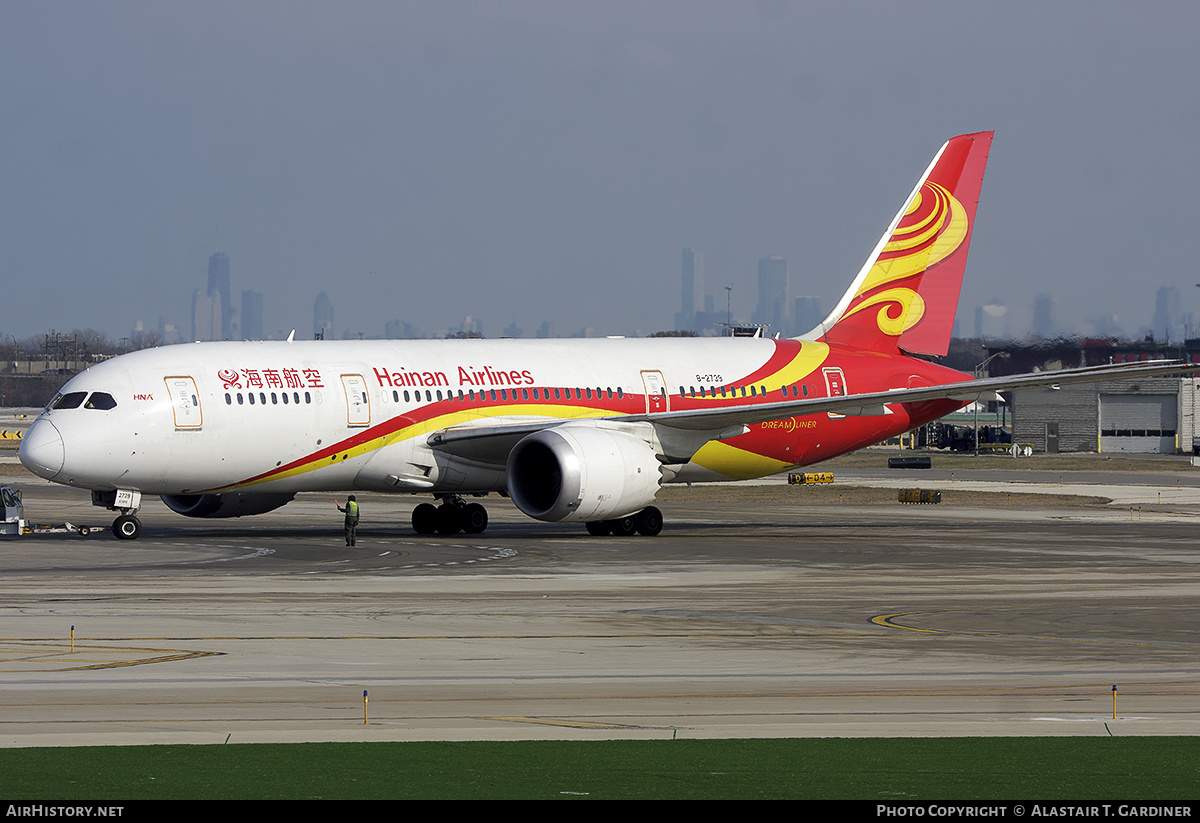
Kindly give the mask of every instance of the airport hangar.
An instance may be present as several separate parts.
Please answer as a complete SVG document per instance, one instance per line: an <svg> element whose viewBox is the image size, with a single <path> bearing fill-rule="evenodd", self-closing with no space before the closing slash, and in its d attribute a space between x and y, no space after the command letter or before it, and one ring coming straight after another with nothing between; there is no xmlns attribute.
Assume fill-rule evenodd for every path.
<svg viewBox="0 0 1200 823"><path fill-rule="evenodd" d="M1013 420L1013 438L1016 443L1031 445L1036 451L1053 452L1147 453L1172 454L1194 452L1194 438L1200 438L1200 378L1170 377L1119 381L1045 389L1024 390L1013 394L1010 401Z"/></svg>
<svg viewBox="0 0 1200 823"><path fill-rule="evenodd" d="M1188 375L1125 380L1003 393L1012 417L1013 441L1043 452L1068 452L1194 454L1193 438L1200 438L1200 378ZM1126 342L1106 340L1048 341L1025 344L1012 343L989 345L988 377L1025 372L1165 359L1196 362L1200 373L1200 339L1174 345L1152 341Z"/></svg>

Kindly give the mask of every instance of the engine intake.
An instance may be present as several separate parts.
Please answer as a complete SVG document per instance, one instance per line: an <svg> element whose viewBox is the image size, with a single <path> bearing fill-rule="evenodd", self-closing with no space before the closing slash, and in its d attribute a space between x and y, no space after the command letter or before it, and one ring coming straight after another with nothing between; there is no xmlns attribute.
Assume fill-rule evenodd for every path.
<svg viewBox="0 0 1200 823"><path fill-rule="evenodd" d="M565 425L532 434L522 439L508 455L506 483L508 494L520 510L529 516L544 521L593 521L623 517L640 511L653 501L662 480L659 462L651 446L641 438L623 431L593 426Z"/></svg>
<svg viewBox="0 0 1200 823"><path fill-rule="evenodd" d="M184 516L202 518L230 518L265 513L281 507L292 500L296 494L292 493L257 494L234 493L228 494L178 495L161 495L161 499L171 510Z"/></svg>

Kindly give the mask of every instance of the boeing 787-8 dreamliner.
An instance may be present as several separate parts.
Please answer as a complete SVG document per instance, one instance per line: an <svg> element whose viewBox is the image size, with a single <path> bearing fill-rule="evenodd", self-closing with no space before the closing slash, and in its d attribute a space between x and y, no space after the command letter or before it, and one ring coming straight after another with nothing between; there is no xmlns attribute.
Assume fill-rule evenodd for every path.
<svg viewBox="0 0 1200 823"><path fill-rule="evenodd" d="M112 527L117 538L134 539L142 532L136 513L143 494L155 494L179 514L195 517L233 517L275 510L303 491L375 491L431 495L411 513L418 533L482 532L488 524L487 510L472 498L506 493L523 513L538 520L584 522L591 534L658 534L664 521L653 503L662 484L757 478L805 466L893 437L1002 390L1184 371L1178 363L1097 367L978 380L920 357L947 353L992 132L953 137L937 154L828 318L803 338L654 338L650 339L218 342L168 346L127 354L93 366L71 379L31 426L18 452L23 465L42 478L91 491L94 504L120 512Z"/></svg>

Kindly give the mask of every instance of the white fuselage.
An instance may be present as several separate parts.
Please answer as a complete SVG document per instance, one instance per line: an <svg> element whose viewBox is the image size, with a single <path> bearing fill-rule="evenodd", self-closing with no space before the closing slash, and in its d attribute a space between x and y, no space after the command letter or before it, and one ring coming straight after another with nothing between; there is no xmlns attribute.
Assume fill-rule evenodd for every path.
<svg viewBox="0 0 1200 823"><path fill-rule="evenodd" d="M127 488L153 494L189 494L233 490L276 493L306 490L373 489L399 491L482 492L504 490L504 461L437 453L427 444L428 434L454 426L528 420L602 418L696 406L759 402L790 382L822 395L828 389L817 368L830 354L826 344L781 341L791 347L786 357L779 356L780 340L686 339L238 342L186 344L136 352L94 365L71 380L32 426L21 459L38 474L63 484L95 490ZM803 463L801 431L796 452L732 474L689 464L671 479L698 480L769 473ZM114 403L95 402L106 394Z"/></svg>

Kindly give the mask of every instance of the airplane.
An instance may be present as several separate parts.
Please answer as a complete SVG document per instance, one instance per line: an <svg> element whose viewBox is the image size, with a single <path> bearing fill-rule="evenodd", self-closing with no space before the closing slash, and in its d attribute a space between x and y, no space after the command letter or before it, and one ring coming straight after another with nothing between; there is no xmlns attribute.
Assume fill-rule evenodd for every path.
<svg viewBox="0 0 1200 823"><path fill-rule="evenodd" d="M411 525L418 534L481 533L488 527L487 509L475 499L499 492L536 521L584 523L590 535L657 535L664 518L653 502L663 484L739 480L768 476L820 462L909 431L999 391L1180 372L1195 369L1173 361L1092 367L978 380L926 358L946 355L993 132L956 136L942 146L833 310L817 328L795 340L755 337L536 340L294 341L208 342L140 350L96 364L69 380L30 427L18 450L22 465L41 478L91 491L93 504L119 513L111 528L118 539L136 539L143 530L137 515L143 494L158 495L175 513L198 518L238 517L276 510L304 491L369 491L433 495L412 510Z"/></svg>

